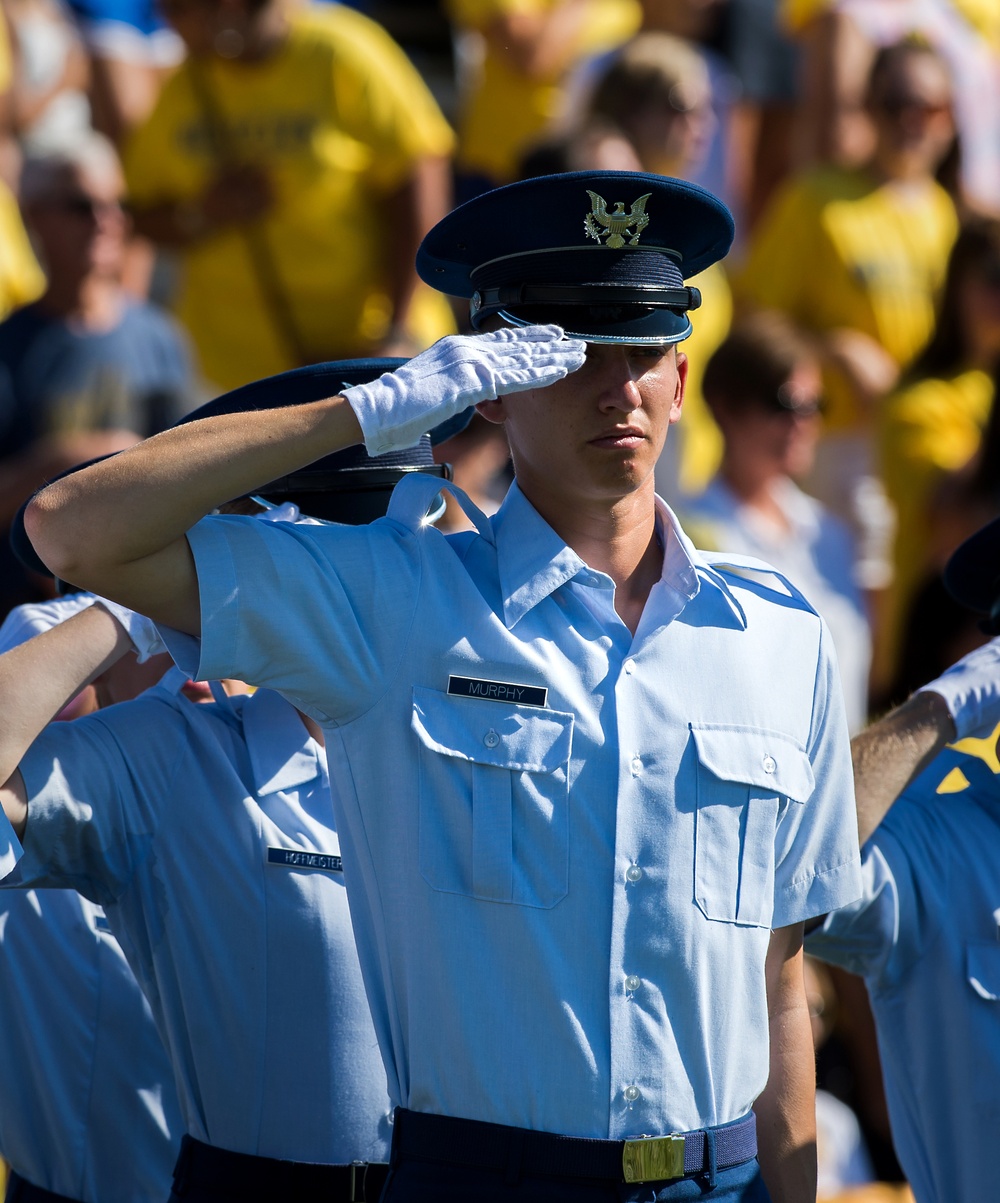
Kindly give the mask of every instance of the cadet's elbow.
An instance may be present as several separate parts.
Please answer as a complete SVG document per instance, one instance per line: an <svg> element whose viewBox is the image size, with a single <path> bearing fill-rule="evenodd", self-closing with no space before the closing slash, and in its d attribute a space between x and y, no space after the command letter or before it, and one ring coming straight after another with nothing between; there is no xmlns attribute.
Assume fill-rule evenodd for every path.
<svg viewBox="0 0 1000 1203"><path fill-rule="evenodd" d="M76 583L77 570L86 559L86 540L80 537L81 533L68 506L59 496L59 491L51 486L38 492L29 502L24 513L25 532L40 559L57 578Z"/></svg>

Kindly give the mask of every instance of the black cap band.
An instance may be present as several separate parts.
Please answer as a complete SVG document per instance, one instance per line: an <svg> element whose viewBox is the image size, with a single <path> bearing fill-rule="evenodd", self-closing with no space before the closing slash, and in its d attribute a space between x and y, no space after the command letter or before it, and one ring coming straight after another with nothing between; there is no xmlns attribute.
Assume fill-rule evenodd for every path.
<svg viewBox="0 0 1000 1203"><path fill-rule="evenodd" d="M668 289L654 286L634 286L610 284L509 284L478 290L471 299L469 308L474 318L515 306L537 304L595 306L640 305L654 309L691 310L700 307L702 298L700 291L693 287L680 287Z"/></svg>

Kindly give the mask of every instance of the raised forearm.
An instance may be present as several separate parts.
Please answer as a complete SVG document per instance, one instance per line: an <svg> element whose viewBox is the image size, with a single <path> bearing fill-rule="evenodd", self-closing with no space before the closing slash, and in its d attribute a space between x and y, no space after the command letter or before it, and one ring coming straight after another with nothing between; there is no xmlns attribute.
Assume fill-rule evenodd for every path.
<svg viewBox="0 0 1000 1203"><path fill-rule="evenodd" d="M36 496L25 515L26 530L40 556L58 577L129 604L134 599L119 592L130 568L170 547L202 517L220 505L331 452L360 441L361 433L353 412L341 397L318 403L207 419L168 430L121 454L50 485Z"/></svg>
<svg viewBox="0 0 1000 1203"><path fill-rule="evenodd" d="M19 838L23 835L26 813L23 795L16 768L34 740L76 694L132 648L129 638L117 621L101 605L92 605L59 625L33 638L0 656L0 712L5 716L0 728L0 783L0 801Z"/></svg>
<svg viewBox="0 0 1000 1203"><path fill-rule="evenodd" d="M855 737L851 743L853 761L859 837L862 844L871 836L895 801L907 786L956 734L954 721L943 698L935 692L920 692Z"/></svg>

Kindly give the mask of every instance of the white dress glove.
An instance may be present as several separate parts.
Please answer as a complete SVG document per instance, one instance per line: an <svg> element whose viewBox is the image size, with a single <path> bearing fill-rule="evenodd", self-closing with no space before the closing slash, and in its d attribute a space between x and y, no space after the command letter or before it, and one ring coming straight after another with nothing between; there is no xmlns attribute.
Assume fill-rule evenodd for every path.
<svg viewBox="0 0 1000 1203"><path fill-rule="evenodd" d="M968 654L947 670L937 679L923 686L918 692L932 691L942 696L954 721L958 738L963 738L984 727L992 727L1000 722L1000 636Z"/></svg>
<svg viewBox="0 0 1000 1203"><path fill-rule="evenodd" d="M343 393L361 424L366 451L373 456L416 445L428 430L479 402L510 393L548 386L583 365L587 346L582 340L564 339L561 327L549 325L502 329L488 334L445 337L392 373L386 373L373 382L347 388Z"/></svg>
<svg viewBox="0 0 1000 1203"><path fill-rule="evenodd" d="M110 600L97 596L96 601L108 611L126 631L133 645L139 663L144 663L152 657L167 651L152 620Z"/></svg>

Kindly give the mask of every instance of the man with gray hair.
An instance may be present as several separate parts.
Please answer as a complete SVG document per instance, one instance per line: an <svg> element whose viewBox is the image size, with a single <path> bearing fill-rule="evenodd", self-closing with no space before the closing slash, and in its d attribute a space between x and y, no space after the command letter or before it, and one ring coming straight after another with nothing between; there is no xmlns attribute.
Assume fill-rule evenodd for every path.
<svg viewBox="0 0 1000 1203"><path fill-rule="evenodd" d="M25 219L48 278L40 300L17 311L0 324L0 576L0 613L28 597L19 567L7 561L5 532L19 503L45 480L76 463L127 446L168 426L195 404L190 348L174 320L157 308L128 296L121 286L121 276L129 225L122 203L124 184L116 152L108 140L96 133L35 151L24 163L20 197Z"/></svg>

